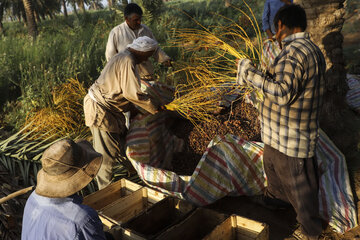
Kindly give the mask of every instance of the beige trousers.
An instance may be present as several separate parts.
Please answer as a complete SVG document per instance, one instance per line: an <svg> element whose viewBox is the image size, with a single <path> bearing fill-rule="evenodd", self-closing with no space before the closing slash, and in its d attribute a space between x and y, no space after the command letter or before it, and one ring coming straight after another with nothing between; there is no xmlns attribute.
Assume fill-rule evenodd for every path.
<svg viewBox="0 0 360 240"><path fill-rule="evenodd" d="M103 155L103 161L99 171L96 177L99 189L105 188L107 186L111 183L113 176L113 166L118 162L128 169L131 174L135 171L131 163L127 158L125 152L125 140L126 134L121 134L113 133L101 130L95 127L90 127L91 132L93 137L93 146L95 150Z"/></svg>

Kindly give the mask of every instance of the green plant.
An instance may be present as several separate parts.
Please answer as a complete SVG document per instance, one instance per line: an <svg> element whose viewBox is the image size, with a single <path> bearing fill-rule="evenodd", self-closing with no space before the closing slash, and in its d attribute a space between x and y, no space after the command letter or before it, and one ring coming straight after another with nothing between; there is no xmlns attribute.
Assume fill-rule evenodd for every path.
<svg viewBox="0 0 360 240"><path fill-rule="evenodd" d="M39 25L39 35L36 42L32 43L27 36L27 31L21 23L15 22L4 22L6 36L0 38L0 89L2 93L0 97L0 105L3 110L2 116L5 115L5 123L15 128L15 134L0 143L0 152L5 158L0 157L10 171L20 172L23 178L29 178L28 183L33 184L30 179L35 177L40 165L39 161L43 152L53 141L52 135L59 131L50 127L44 132L37 132L24 124L27 116L41 109L54 107L52 90L64 83L67 78L77 78L86 88L91 85L98 76L105 63L104 53L108 34L112 28L123 21L123 12L117 9L87 12L86 14L70 15L66 18L62 16L57 16L56 20L44 20ZM160 1L143 1L146 5L144 5L151 17L144 16L144 22L149 25L161 46L174 60L174 69L168 69L156 64L156 71L162 81L174 85L185 84L187 72L178 73L188 63L195 65L199 63L194 57L200 59L215 53L211 50L207 51L185 52L180 48L170 46L169 40L173 38L179 29L192 28L201 29L200 25L196 27L192 18L197 19L203 26L218 34L213 26L226 26L228 22L226 18L238 21L238 14L235 8L225 8L223 0L208 1L204 0L176 0L164 3ZM249 2L256 18L260 19L263 1L256 0ZM115 178L125 177L125 170L117 166L115 170ZM74 138L78 137L82 134L76 133L72 135L63 134ZM90 186L88 191L93 191L96 187ZM244 5L239 5L239 9L243 9ZM182 10L188 14L184 14L178 10ZM220 15L225 17L215 17Z"/></svg>
<svg viewBox="0 0 360 240"><path fill-rule="evenodd" d="M0 86L1 90L10 89L10 91L1 91L5 93L0 98L0 103L6 115L5 119L6 123L14 127L18 130L28 113L40 108L46 107L51 104L51 89L59 85L66 79L77 76L87 87L97 78L105 60L104 54L107 37L107 29L109 32L112 26L112 21L107 22L104 20L112 20L108 13L101 12L82 16L80 16L79 24L74 22L77 18L73 18L73 21L69 23L69 19L57 19L57 22L51 21L47 21L39 25L40 33L35 43L30 42L27 38L19 34L12 36L6 37L0 40L0 62L3 66L0 70ZM5 101L17 100L18 104L5 104Z"/></svg>
<svg viewBox="0 0 360 240"><path fill-rule="evenodd" d="M154 0L150 1L146 0L136 0L135 2L140 6L141 6L144 11L143 16L143 18L146 24L150 24L155 22L160 16L163 10L163 5L164 7L163 0Z"/></svg>

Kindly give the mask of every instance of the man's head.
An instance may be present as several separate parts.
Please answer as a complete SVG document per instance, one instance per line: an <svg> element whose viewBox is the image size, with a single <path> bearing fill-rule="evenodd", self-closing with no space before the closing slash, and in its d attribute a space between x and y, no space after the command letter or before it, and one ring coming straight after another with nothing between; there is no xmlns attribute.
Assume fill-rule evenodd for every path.
<svg viewBox="0 0 360 240"><path fill-rule="evenodd" d="M301 6L294 4L289 4L291 5L286 5L279 9L274 18L274 23L276 30L276 39L281 42L282 39L291 34L298 32L302 32L306 30L307 26L307 20L305 11Z"/></svg>
<svg viewBox="0 0 360 240"><path fill-rule="evenodd" d="M125 20L128 26L133 30L139 29L141 24L141 21L143 13L142 9L136 4L134 3L130 3L125 7L124 12L124 14Z"/></svg>
<svg viewBox="0 0 360 240"><path fill-rule="evenodd" d="M55 143L45 150L41 159L42 169L38 172L37 179L36 193L43 196L53 198L61 198L70 196L79 191L92 181L91 180L96 176L102 162L102 155L96 152L93 148L90 143L84 140L76 142L70 139L64 139Z"/></svg>
<svg viewBox="0 0 360 240"><path fill-rule="evenodd" d="M133 43L127 45L127 47L131 53L132 53L135 58L137 63L140 63L145 61L150 57L151 57L158 47L158 42L155 40L151 38L146 36L142 36L134 40Z"/></svg>

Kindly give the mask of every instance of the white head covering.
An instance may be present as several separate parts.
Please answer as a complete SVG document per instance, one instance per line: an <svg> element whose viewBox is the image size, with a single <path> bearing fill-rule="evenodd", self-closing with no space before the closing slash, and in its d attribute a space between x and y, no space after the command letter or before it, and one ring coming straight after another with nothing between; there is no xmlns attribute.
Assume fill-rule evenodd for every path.
<svg viewBox="0 0 360 240"><path fill-rule="evenodd" d="M127 45L128 48L131 48L137 51L143 52L147 52L156 50L158 46L158 42L155 40L151 38L146 36L142 36L135 39L132 43Z"/></svg>

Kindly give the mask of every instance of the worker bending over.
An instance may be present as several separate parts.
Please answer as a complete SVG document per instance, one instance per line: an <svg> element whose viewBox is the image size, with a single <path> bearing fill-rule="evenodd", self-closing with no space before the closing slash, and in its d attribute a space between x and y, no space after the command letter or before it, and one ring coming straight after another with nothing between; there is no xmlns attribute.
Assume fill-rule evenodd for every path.
<svg viewBox="0 0 360 240"><path fill-rule="evenodd" d="M125 126L125 118L122 112L126 112L135 110L134 104L152 114L156 113L159 107L154 104L147 94L141 91L139 74L137 70L136 65L145 61L158 49L158 44L154 39L144 36L135 39L133 43L129 44L126 49L112 57L108 63L106 64L99 77L89 89L87 94L84 99L85 124L90 127L92 133L94 149L103 155L103 162L96 178L100 190L111 183L112 175L112 168L117 161L127 168L131 174L135 171L125 154L125 140L127 128Z"/></svg>

